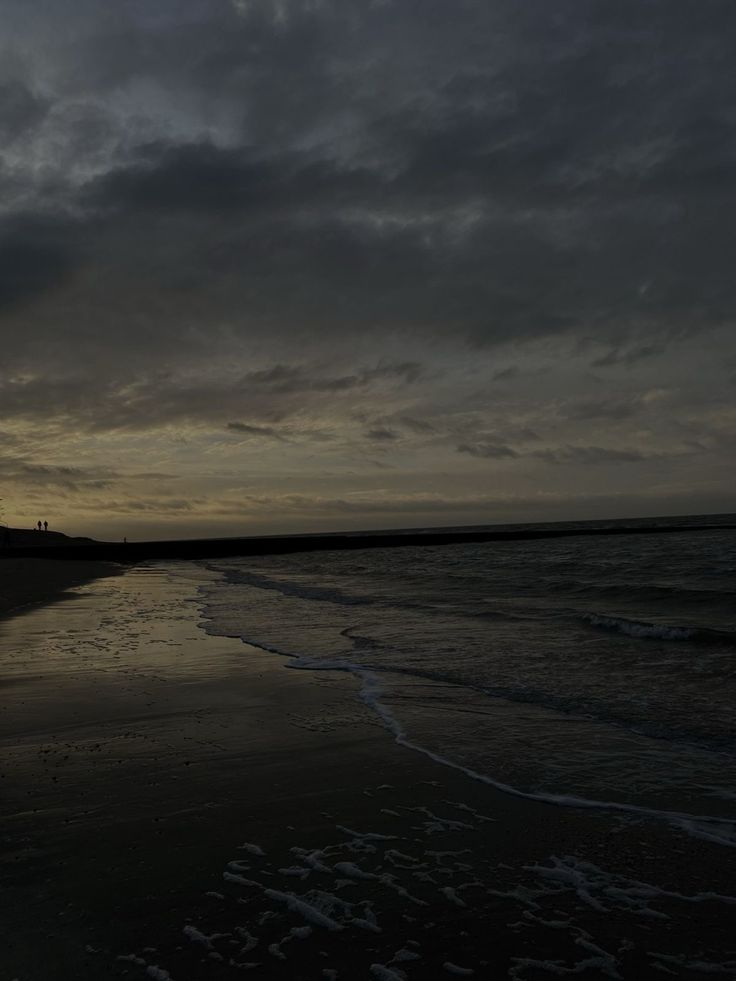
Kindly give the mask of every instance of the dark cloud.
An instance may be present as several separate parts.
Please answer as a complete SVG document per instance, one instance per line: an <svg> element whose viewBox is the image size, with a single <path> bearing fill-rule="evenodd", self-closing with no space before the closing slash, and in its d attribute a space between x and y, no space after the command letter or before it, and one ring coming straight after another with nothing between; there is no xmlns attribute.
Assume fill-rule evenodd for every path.
<svg viewBox="0 0 736 981"><path fill-rule="evenodd" d="M263 437L279 440L285 439L281 432L273 427L252 425L240 422L228 422L226 429L248 436Z"/></svg>
<svg viewBox="0 0 736 981"><path fill-rule="evenodd" d="M614 348L605 355L595 359L590 364L594 367L606 367L620 365L630 366L644 359L654 357L663 353L665 346L661 344L640 344L624 349Z"/></svg>
<svg viewBox="0 0 736 981"><path fill-rule="evenodd" d="M73 491L81 489L88 491L105 489L113 485L116 474L107 468L95 467L88 468L71 466L48 465L13 457L0 457L0 474L5 483L18 484L28 487L58 488Z"/></svg>
<svg viewBox="0 0 736 981"><path fill-rule="evenodd" d="M518 451L508 444L487 442L479 442L471 444L460 444L457 448L458 452L481 458L494 459L515 458L520 455Z"/></svg>
<svg viewBox="0 0 736 981"><path fill-rule="evenodd" d="M131 515L141 514L174 514L190 512L205 503L202 499L169 498L161 496L155 497L139 497L128 499L108 499L103 502L90 502L87 506L90 511L102 511L106 519L113 514Z"/></svg>
<svg viewBox="0 0 736 981"><path fill-rule="evenodd" d="M492 381L505 381L510 380L516 377L520 374L520 370L518 366L509 366L508 368L497 371L492 375Z"/></svg>
<svg viewBox="0 0 736 981"><path fill-rule="evenodd" d="M180 146L154 145L140 147L140 162L117 168L93 181L85 189L82 201L88 207L149 214L183 213L193 216L203 213L213 218L241 213L285 213L290 207L313 206L330 191L337 192L336 184L341 175L297 159L277 161L260 158L250 150L217 148L208 142Z"/></svg>
<svg viewBox="0 0 736 981"><path fill-rule="evenodd" d="M566 446L560 448L534 451L534 456L547 462L558 464L572 464L593 465L612 463L636 463L659 458L662 454L655 452L647 452L636 449L620 449L595 446Z"/></svg>
<svg viewBox="0 0 736 981"><path fill-rule="evenodd" d="M560 408L560 415L571 420L594 420L598 419L611 420L621 420L631 418L642 408L642 397L621 397L613 396L579 400L565 405Z"/></svg>
<svg viewBox="0 0 736 981"><path fill-rule="evenodd" d="M231 431L280 439L299 437L327 441L332 435L323 427L307 428L302 425L277 428L270 423L324 410L341 399L374 398L378 392L395 390L413 382L420 373L419 365L412 363L382 364L357 370L353 375L333 376L316 366L278 364L266 369L248 372L236 378L178 376L167 372L140 376L133 385L127 380L88 379L76 373L53 381L34 375L0 381L0 412L7 419L40 420L52 418L59 422L98 432L121 430L148 431L173 423L212 426L224 425ZM238 415L260 420L247 423L232 418Z"/></svg>
<svg viewBox="0 0 736 981"><path fill-rule="evenodd" d="M685 450L674 453L628 448L624 449L599 446L586 446L568 445L560 447L531 450L523 450L504 443L479 442L470 444L459 444L456 451L480 458L491 459L514 459L523 457L535 459L554 464L567 465L593 465L613 463L640 463L653 460L659 460L699 451L700 448L692 446Z"/></svg>
<svg viewBox="0 0 736 981"><path fill-rule="evenodd" d="M395 422L413 433L421 435L429 435L437 432L436 427L426 420L404 415L400 415L395 418Z"/></svg>
<svg viewBox="0 0 736 981"><path fill-rule="evenodd" d="M727 203L734 201L730 162L736 152L729 107L735 92L727 40L734 13L715 1L692 23L684 9L654 0L639 10L631 3L554 4L461 4L408 0L381 6L353 0L342 5L281 4L282 18L271 5L180 5L155 18L131 10L113 19L101 4L87 3L66 29L80 40L57 50L58 100L108 111L108 160L97 161L92 176L81 170L67 189L88 220L90 274L109 297L131 297L139 309L154 306L162 348L185 317L248 315L238 332L289 335L306 327L334 336L345 328L442 334L478 344L592 329L603 341L628 332L635 340L596 362L626 365L658 351L657 337L723 322L736 299L729 258L735 244ZM6 84L9 119L39 121L44 102L18 78ZM101 330L138 329L125 301L100 311ZM38 253L38 281L46 284L53 258Z"/></svg>
<svg viewBox="0 0 736 981"><path fill-rule="evenodd" d="M379 442L391 442L395 441L399 438L396 432L387 428L377 427L367 431L365 435L369 440Z"/></svg>
<svg viewBox="0 0 736 981"><path fill-rule="evenodd" d="M337 392L361 388L387 380L395 380L411 383L422 376L422 366L416 362L404 362L400 363L380 363L374 367L363 369L354 374L335 377L327 377L303 366L278 364L266 369L245 374L239 383L244 389L252 386L283 394L306 392Z"/></svg>
<svg viewBox="0 0 736 981"><path fill-rule="evenodd" d="M49 101L34 93L19 79L12 79L5 82L0 82L0 137L5 146L39 123L45 116L49 108Z"/></svg>
<svg viewBox="0 0 736 981"><path fill-rule="evenodd" d="M40 294L59 289L68 282L77 264L76 248L70 247L67 236L72 225L61 218L49 220L29 214L16 214L0 223L0 316L3 309L34 301ZM9 348L13 348L13 338L8 338Z"/></svg>

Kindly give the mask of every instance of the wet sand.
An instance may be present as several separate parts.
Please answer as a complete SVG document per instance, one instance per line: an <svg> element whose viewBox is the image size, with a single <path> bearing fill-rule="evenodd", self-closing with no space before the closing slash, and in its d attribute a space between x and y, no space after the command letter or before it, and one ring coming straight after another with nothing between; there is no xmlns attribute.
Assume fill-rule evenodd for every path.
<svg viewBox="0 0 736 981"><path fill-rule="evenodd" d="M198 627L197 586L205 572L183 564L171 568L142 568L83 586L73 598L30 610L0 623L2 796L2 881L8 910L0 959L0 977L28 981L123 978L186 981L248 977L310 979L549 978L570 972L582 978L712 977L736 974L733 852L660 823L515 799L395 744L371 709L360 701L354 678L333 671L305 672L234 639L210 637Z"/></svg>
<svg viewBox="0 0 736 981"><path fill-rule="evenodd" d="M43 558L8 558L0 553L0 616L28 605L41 603L61 596L70 588L99 577L119 574L120 569L111 563L85 560L74 560L56 561Z"/></svg>

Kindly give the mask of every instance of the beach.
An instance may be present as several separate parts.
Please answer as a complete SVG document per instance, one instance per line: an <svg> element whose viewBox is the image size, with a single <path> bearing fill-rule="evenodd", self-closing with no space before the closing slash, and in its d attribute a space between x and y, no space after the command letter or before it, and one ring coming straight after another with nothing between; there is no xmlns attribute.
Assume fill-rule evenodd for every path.
<svg viewBox="0 0 736 981"><path fill-rule="evenodd" d="M0 624L3 883L8 908L0 976L21 981L122 978L185 981L239 977L290 978L545 978L571 973L583 978L704 977L734 974L736 925L732 849L659 815L536 799L473 778L473 771L404 737L369 679L334 664L307 665L213 630L212 599L221 584L222 572L202 565L173 563L135 567L121 575L81 568L57 574L55 590L69 574L75 592L6 617Z"/></svg>
<svg viewBox="0 0 736 981"><path fill-rule="evenodd" d="M67 589L105 575L115 575L118 570L112 563L89 560L67 560L61 561L35 557L7 558L3 556L0 560L0 617L26 606L40 603L62 596Z"/></svg>

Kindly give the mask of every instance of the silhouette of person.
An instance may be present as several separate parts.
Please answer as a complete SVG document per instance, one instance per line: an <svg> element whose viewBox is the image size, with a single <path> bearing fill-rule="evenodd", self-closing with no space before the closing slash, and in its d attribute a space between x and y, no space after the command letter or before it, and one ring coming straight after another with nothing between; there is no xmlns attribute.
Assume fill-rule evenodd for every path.
<svg viewBox="0 0 736 981"><path fill-rule="evenodd" d="M40 519L37 523L37 529L40 531L42 527L42 523Z"/></svg>
<svg viewBox="0 0 736 981"><path fill-rule="evenodd" d="M47 531L48 529L48 521L45 520L43 523L44 531Z"/></svg>

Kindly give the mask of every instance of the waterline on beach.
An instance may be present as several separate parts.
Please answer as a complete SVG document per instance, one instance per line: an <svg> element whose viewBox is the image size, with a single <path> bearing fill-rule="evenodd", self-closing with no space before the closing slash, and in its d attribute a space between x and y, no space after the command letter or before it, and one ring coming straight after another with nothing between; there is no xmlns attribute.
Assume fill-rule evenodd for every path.
<svg viewBox="0 0 736 981"><path fill-rule="evenodd" d="M606 809L633 816L659 816L694 835L734 844L736 763L733 751L732 617L729 613L729 575L735 540L728 538L681 558L680 580L673 573L673 556L662 555L661 543L617 543L602 556L587 542L525 546L523 553L478 547L406 551L399 556L376 552L361 556L271 557L256 564L231 560L207 564L221 579L203 590L205 629L290 657L293 666L355 673L371 693L380 677L381 698L365 696L394 737L407 746L526 799ZM615 594L619 613L596 613L602 593ZM580 593L591 594L593 609L581 608ZM612 571L625 566L626 587ZM567 606L574 593L577 608Z"/></svg>

